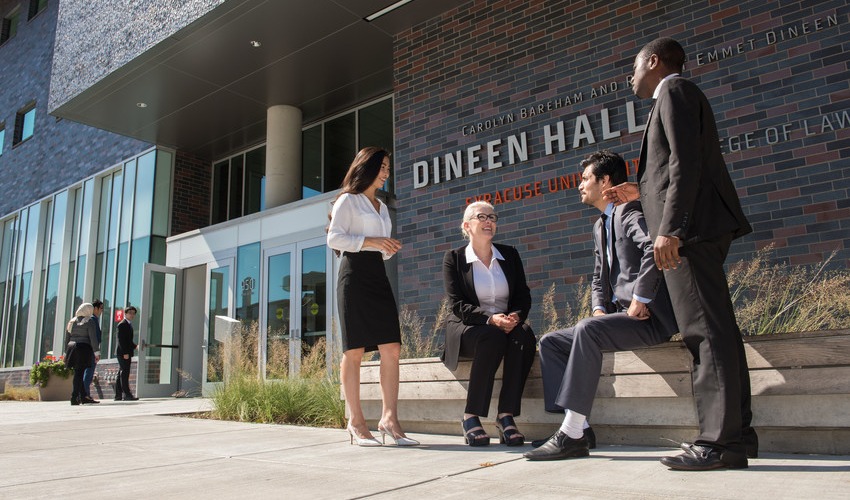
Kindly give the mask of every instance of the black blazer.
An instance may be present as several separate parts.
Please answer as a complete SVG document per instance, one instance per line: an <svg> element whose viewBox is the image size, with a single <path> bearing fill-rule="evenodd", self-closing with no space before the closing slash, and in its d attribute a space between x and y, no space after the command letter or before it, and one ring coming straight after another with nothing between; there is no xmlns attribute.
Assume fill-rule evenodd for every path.
<svg viewBox="0 0 850 500"><path fill-rule="evenodd" d="M126 354L132 356L137 346L138 345L133 342L134 332L132 324L126 318L117 324L117 337L118 341L116 349L116 355L120 357Z"/></svg>
<svg viewBox="0 0 850 500"><path fill-rule="evenodd" d="M443 261L443 273L445 290L450 303L452 313L447 320L443 361L450 370L457 369L461 335L469 326L485 325L490 315L480 307L474 285L472 266L466 260L465 252L467 244L460 248L446 252ZM520 256L514 247L494 243L495 248L503 255L504 260L497 260L508 282L509 291L508 310L503 313L519 311L520 323L524 322L528 315L531 305L531 297Z"/></svg>
<svg viewBox="0 0 850 500"><path fill-rule="evenodd" d="M606 312L615 312L619 310L612 300L615 295L620 309L628 309L634 294L652 301L648 304L652 319L658 322L659 328L669 336L677 333L678 329L663 273L654 265L653 244L639 202L635 201L615 208L611 224L614 237L614 255L611 268L607 274L603 271L603 261L601 233L601 218L595 223L593 232L595 263L593 278L591 284L593 309L600 305ZM606 286L605 280L611 285Z"/></svg>
<svg viewBox="0 0 850 500"><path fill-rule="evenodd" d="M650 233L654 239L658 235L677 236L684 245L731 233L734 238L748 234L752 229L743 213L740 202L722 156L713 112L704 94L693 82L679 77L673 77L664 83L648 120L641 149L640 164L637 176L643 209Z"/></svg>

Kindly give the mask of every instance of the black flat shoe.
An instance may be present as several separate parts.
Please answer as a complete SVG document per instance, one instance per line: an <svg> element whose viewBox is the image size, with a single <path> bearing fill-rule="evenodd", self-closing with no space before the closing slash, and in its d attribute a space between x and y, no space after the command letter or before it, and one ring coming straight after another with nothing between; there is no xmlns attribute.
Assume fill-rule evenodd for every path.
<svg viewBox="0 0 850 500"><path fill-rule="evenodd" d="M86 396L81 398L81 404L98 404L101 402L91 398L91 397Z"/></svg>
<svg viewBox="0 0 850 500"><path fill-rule="evenodd" d="M490 443L490 438L484 430L482 425L478 416L474 416L462 421L462 426L464 433L465 442L470 446L488 446Z"/></svg>
<svg viewBox="0 0 850 500"><path fill-rule="evenodd" d="M590 425L588 428L584 429L584 436L587 440L589 449L596 449L596 438L595 433ZM558 431L556 433L546 438L532 441L532 447L538 448L550 440Z"/></svg>
<svg viewBox="0 0 850 500"><path fill-rule="evenodd" d="M500 438L500 444L503 443L508 445L506 446L523 446L525 437L518 430L512 415L508 415L497 419L496 424Z"/></svg>
<svg viewBox="0 0 850 500"><path fill-rule="evenodd" d="M571 438L559 430L544 444L536 449L525 453L523 456L528 459L534 461L559 460L564 459L585 457L589 455L588 440L584 437L577 439Z"/></svg>
<svg viewBox="0 0 850 500"><path fill-rule="evenodd" d="M661 463L674 470L701 471L720 469L742 469L748 467L748 462L745 454L727 450L714 449L708 446L692 445L686 448L684 453L673 457L666 457L661 459Z"/></svg>
<svg viewBox="0 0 850 500"><path fill-rule="evenodd" d="M76 397L77 396L72 396L70 400L70 404L73 405L80 405L81 403L80 398Z"/></svg>
<svg viewBox="0 0 850 500"><path fill-rule="evenodd" d="M124 401L135 401L139 400L139 398L132 395L125 395L123 398Z"/></svg>

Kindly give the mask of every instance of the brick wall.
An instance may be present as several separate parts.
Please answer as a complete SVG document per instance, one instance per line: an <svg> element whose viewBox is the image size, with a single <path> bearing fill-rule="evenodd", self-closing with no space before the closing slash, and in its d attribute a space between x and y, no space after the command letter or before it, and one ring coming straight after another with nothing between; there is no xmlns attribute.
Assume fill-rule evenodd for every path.
<svg viewBox="0 0 850 500"><path fill-rule="evenodd" d="M178 151L175 158L175 168L172 203L172 227L171 234L176 235L209 225L210 211L210 198L211 166L209 161Z"/></svg>
<svg viewBox="0 0 850 500"><path fill-rule="evenodd" d="M58 120L48 114L48 98L58 2L49 2L47 9L31 20L26 19L29 2L0 1L0 12L4 13L19 4L23 11L17 34L0 47L0 122L5 122L5 142L0 160L0 216L3 216L107 168L150 147L148 144L66 120ZM33 101L37 104L33 137L12 147L16 113Z"/></svg>
<svg viewBox="0 0 850 500"><path fill-rule="evenodd" d="M629 102L638 125L644 124L650 103L636 100L627 84L635 55L642 45L659 36L674 36L690 56L685 76L697 82L710 98L719 126L726 160L755 232L734 243L728 262L743 260L770 243L776 245L775 258L793 264L818 263L836 249L838 267L850 263L850 83L847 52L850 48L850 6L847 1L778 2L759 1L651 2L474 0L397 35L394 54L396 131L395 158L399 237L406 243L399 256L400 303L431 317L444 293L440 269L442 253L463 244L458 227L467 198L517 187L524 199L495 205L501 218L497 240L517 246L523 257L534 300L531 322L541 326L540 305L544 290L554 283L558 305L571 298L577 281L592 274L592 245L589 230L598 212L579 203L574 176L581 158L604 147L636 161L642 133L629 126ZM414 164L461 151L463 177L415 188ZM487 142L499 140L500 169L467 174L466 149L480 144L478 167L486 165ZM509 164L507 140L526 132L528 159ZM564 125L566 150L546 153L545 126L556 132L559 122ZM554 178L571 182L551 184Z"/></svg>

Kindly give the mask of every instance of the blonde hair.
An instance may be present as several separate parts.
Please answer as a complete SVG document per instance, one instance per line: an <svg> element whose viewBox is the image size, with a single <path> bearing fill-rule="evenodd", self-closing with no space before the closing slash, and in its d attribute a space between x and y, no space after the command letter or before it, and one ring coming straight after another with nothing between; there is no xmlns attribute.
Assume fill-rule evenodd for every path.
<svg viewBox="0 0 850 500"><path fill-rule="evenodd" d="M75 316L71 318L66 327L66 331L70 333L73 326L76 322L78 325L82 325L90 320L93 314L94 309L92 303L83 303L76 309Z"/></svg>
<svg viewBox="0 0 850 500"><path fill-rule="evenodd" d="M468 205L465 209L461 226L461 231L464 239L469 239L469 235L463 225L466 222L472 219L475 211L476 210L483 207L490 208L495 213L493 205L488 202L484 201L477 201Z"/></svg>

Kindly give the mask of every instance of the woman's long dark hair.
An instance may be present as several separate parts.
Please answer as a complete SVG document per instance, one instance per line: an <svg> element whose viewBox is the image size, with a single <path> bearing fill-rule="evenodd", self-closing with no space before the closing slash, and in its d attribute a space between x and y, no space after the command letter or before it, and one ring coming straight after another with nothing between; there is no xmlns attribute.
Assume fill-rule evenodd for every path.
<svg viewBox="0 0 850 500"><path fill-rule="evenodd" d="M337 197L346 193L359 194L365 191L375 180L380 172L383 161L385 157L389 157L390 153L384 149L374 146L370 146L362 149L357 153L341 185L341 191Z"/></svg>
<svg viewBox="0 0 850 500"><path fill-rule="evenodd" d="M341 196L346 193L355 194L359 194L365 191L375 180L380 172L384 158L389 157L390 153L381 147L370 146L362 149L357 153L342 183L340 192L335 198L332 204ZM328 213L328 219L331 220L331 213ZM334 251L339 257L339 252L335 250ZM328 229L326 226L326 233Z"/></svg>

